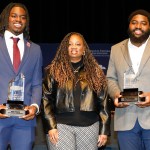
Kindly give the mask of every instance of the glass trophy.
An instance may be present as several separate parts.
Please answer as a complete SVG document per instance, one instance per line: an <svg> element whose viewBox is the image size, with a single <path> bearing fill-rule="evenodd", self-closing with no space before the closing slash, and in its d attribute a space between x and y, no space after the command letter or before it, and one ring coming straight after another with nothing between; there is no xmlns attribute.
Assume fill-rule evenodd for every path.
<svg viewBox="0 0 150 150"><path fill-rule="evenodd" d="M25 107L24 102L24 94L25 80L25 76L21 73L9 82L8 91L8 101L7 99L5 114L11 117L13 116L18 117L24 116L24 115L28 114L28 111L25 111L24 108Z"/></svg>
<svg viewBox="0 0 150 150"><path fill-rule="evenodd" d="M142 91L138 91L138 81L136 77L136 75L133 70L131 67L129 70L124 73L124 88L122 92L119 94L123 96L118 99L120 103L121 102L126 102L135 103L140 101L144 101L146 99L144 98L140 98L139 95L142 94Z"/></svg>

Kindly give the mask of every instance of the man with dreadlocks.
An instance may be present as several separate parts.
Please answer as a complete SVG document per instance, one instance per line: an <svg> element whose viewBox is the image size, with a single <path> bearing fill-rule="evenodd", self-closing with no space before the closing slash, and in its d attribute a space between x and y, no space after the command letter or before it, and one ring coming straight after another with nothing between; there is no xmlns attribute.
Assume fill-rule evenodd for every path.
<svg viewBox="0 0 150 150"><path fill-rule="evenodd" d="M43 83L43 100L44 116L45 122L48 126L47 136L48 140L48 145L50 150L76 150L80 149L85 150L95 150L102 146L106 144L107 140L110 130L110 112L107 105L107 97L108 99L107 90L107 81L105 76L102 70L96 60L93 56L83 36L80 33L72 32L65 36L57 50L56 55L50 65L47 66L45 70L45 77Z"/></svg>
<svg viewBox="0 0 150 150"><path fill-rule="evenodd" d="M42 94L42 61L41 48L36 44L30 41L29 36L29 16L27 8L23 4L19 3L9 3L2 12L0 16L0 75L0 109L5 109L6 107L3 103L7 103L8 91L8 86L9 82L17 76L22 73L25 77L24 100L24 104L26 105L25 109L28 110L28 114L21 117L22 118L16 117L10 117L0 112L0 150L6 150L9 143L10 147L11 145L11 150L31 150L33 145L35 134L36 118L36 114L40 105ZM13 42L12 38L19 38L18 45L20 53L20 59L21 61L18 69L16 71L13 66Z"/></svg>

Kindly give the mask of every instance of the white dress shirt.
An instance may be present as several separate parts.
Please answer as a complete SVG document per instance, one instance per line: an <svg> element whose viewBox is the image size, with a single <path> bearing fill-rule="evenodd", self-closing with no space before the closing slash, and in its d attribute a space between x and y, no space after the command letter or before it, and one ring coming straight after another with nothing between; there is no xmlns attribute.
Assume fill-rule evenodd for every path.
<svg viewBox="0 0 150 150"><path fill-rule="evenodd" d="M128 44L129 54L132 62L132 66L135 74L137 74L140 64L142 58L146 45L149 38L148 38L146 42L139 47L137 47L131 43L130 38Z"/></svg>
<svg viewBox="0 0 150 150"><path fill-rule="evenodd" d="M24 44L23 33L17 36L16 36L9 31L7 29L4 34L4 36L6 44L10 58L12 63L13 63L13 40L10 38L12 37L21 39L18 41L18 47L20 51L20 55L21 61L24 53Z"/></svg>

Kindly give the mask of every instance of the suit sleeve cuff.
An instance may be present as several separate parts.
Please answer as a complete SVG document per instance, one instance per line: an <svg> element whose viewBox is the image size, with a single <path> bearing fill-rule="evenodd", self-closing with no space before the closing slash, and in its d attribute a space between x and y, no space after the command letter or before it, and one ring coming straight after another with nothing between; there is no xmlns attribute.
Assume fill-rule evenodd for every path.
<svg viewBox="0 0 150 150"><path fill-rule="evenodd" d="M37 116L40 112L39 111L39 106L36 104L31 104L31 106L35 106L37 109L36 114Z"/></svg>

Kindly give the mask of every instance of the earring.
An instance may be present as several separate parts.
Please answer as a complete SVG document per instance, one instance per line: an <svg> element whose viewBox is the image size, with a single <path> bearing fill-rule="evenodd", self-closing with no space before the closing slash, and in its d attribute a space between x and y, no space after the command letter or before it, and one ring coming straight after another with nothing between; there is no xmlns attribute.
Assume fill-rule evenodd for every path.
<svg viewBox="0 0 150 150"><path fill-rule="evenodd" d="M85 51L83 51L83 55L85 55Z"/></svg>

